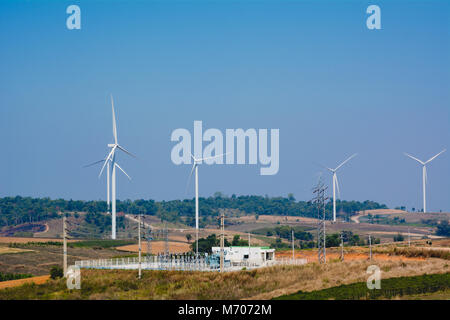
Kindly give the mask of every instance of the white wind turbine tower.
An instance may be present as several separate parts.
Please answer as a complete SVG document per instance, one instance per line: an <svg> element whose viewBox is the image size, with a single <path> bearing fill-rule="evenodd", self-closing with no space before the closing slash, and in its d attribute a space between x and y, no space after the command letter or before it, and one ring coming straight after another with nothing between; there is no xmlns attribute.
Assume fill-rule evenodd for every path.
<svg viewBox="0 0 450 320"><path fill-rule="evenodd" d="M422 165L423 181L423 212L425 213L427 212L426 205L426 190L427 176L427 172L426 165L432 161L440 155L446 151L446 148L439 153L434 156L428 160L424 162L413 156L406 153L404 153L405 155L414 160L418 162Z"/></svg>
<svg viewBox="0 0 450 320"><path fill-rule="evenodd" d="M354 154L351 156L339 165L334 169L326 167L325 168L329 170L333 175L333 222L336 222L336 188L337 190L340 198L340 192L338 180L337 175L337 170L339 169L346 163L357 155L358 154Z"/></svg>
<svg viewBox="0 0 450 320"><path fill-rule="evenodd" d="M120 170L131 180L130 176L120 167L116 160L116 156L115 151L118 149L122 151L131 156L135 157L136 156L129 152L120 145L118 144L117 133L117 129L115 116L114 103L111 95L112 112L113 126L113 133L114 143L107 145L111 150L108 154L106 158L88 165L85 167L88 167L100 163L104 163L99 174L99 179L102 174L106 165L107 168L107 210L109 214L110 202L110 198L111 196L112 222L112 227L111 238L116 240L116 167ZM111 175L111 193L110 190L110 173Z"/></svg>
<svg viewBox="0 0 450 320"><path fill-rule="evenodd" d="M195 212L196 234L196 255L198 258L198 244L199 222L199 216L198 183L198 165L202 163L202 161L211 159L218 158L227 154L229 154L227 152L226 154L222 154L211 157L203 158L195 158L191 153L191 156L193 160L193 164L191 172L189 176L189 177L186 189L186 193L189 186L192 175L195 169Z"/></svg>

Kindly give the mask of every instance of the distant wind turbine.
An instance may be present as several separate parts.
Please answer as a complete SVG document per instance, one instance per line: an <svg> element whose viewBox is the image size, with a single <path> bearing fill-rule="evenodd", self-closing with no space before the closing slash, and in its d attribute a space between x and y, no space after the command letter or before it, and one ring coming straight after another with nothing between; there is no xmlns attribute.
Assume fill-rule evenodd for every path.
<svg viewBox="0 0 450 320"><path fill-rule="evenodd" d="M427 170L426 165L435 159L440 155L446 151L446 148L439 153L434 156L428 160L424 162L413 156L409 154L405 153L404 154L410 158L418 162L422 165L423 181L423 212L425 213L427 212L426 205L426 192L427 174Z"/></svg>
<svg viewBox="0 0 450 320"><path fill-rule="evenodd" d="M116 121L115 114L113 97L111 96L112 111L113 127L113 133L114 143L107 145L111 149L106 158L95 162L84 167L88 167L100 163L104 163L102 167L98 177L100 178L106 165L107 169L107 210L109 214L110 202L110 172L111 174L112 186L111 190L112 218L112 227L111 238L116 240L116 167L121 171L131 180L130 176L123 170L117 162L115 153L117 149L118 149L131 156L136 158L136 156L129 152L124 148L118 144L117 133Z"/></svg>
<svg viewBox="0 0 450 320"><path fill-rule="evenodd" d="M194 171L195 169L195 212L196 234L196 256L198 256L198 244L199 222L199 213L198 180L198 165L202 163L202 161L211 159L218 158L227 154L229 154L227 152L226 154L222 154L211 157L201 158L195 158L191 153L191 156L193 160L193 164L191 172L189 176L188 181L186 188L186 194L189 186L191 178Z"/></svg>
<svg viewBox="0 0 450 320"><path fill-rule="evenodd" d="M337 175L337 170L341 168L343 165L356 156L358 155L356 154L354 154L351 156L339 165L334 169L326 167L325 168L329 170L333 175L333 222L336 222L336 188L340 199L340 192L338 180Z"/></svg>

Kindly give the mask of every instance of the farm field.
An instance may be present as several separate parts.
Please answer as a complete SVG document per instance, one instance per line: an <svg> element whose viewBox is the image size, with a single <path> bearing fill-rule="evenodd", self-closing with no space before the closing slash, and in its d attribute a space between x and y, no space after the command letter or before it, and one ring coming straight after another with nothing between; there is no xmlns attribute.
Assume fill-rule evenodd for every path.
<svg viewBox="0 0 450 320"><path fill-rule="evenodd" d="M401 299L406 296L420 294L418 295L432 294L440 291L441 297L450 287L450 272L445 273L438 273L430 275L424 275L403 277L394 277L385 279L381 279L382 284L378 290L368 290L366 282L362 282L332 287L325 289L306 292L300 291L290 295L285 295L275 298L275 300L324 300L337 299L341 300L370 299Z"/></svg>
<svg viewBox="0 0 450 320"><path fill-rule="evenodd" d="M32 250L16 248L12 248L7 246L4 246L0 245L0 255L7 254L14 254L19 253L32 252Z"/></svg>
<svg viewBox="0 0 450 320"><path fill-rule="evenodd" d="M55 265L62 266L62 246L49 245L29 244L23 242L22 245L18 250L26 250L19 253L11 253L11 252L2 254L0 260L0 272L5 273L23 273L32 274L36 276L48 275L51 267ZM71 265L77 260L82 260L108 258L125 255L125 252L116 250L112 248L86 247L68 247L68 264ZM2 250L16 249L2 245L0 248L9 248Z"/></svg>
<svg viewBox="0 0 450 320"><path fill-rule="evenodd" d="M0 282L0 289L11 288L21 286L25 284L29 284L31 283L38 284L42 284L46 282L46 281L50 279L50 275L43 275L45 276L40 276L22 279L6 281Z"/></svg>
<svg viewBox="0 0 450 320"><path fill-rule="evenodd" d="M17 243L42 242L40 243L47 242L63 242L63 239L48 238L44 238L24 237L0 237L0 243L6 244L13 243ZM71 239L67 241L69 242L73 242L80 241L75 239Z"/></svg>

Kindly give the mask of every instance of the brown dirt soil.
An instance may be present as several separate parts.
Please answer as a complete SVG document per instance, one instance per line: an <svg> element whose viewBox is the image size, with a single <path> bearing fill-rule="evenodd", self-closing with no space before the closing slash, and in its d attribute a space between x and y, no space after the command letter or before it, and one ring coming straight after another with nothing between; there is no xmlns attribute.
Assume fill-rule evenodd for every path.
<svg viewBox="0 0 450 320"><path fill-rule="evenodd" d="M62 242L63 240L64 239L45 238L41 238L21 237L0 237L0 243L19 243L38 242L50 242L48 241ZM68 240L68 242L75 242L80 240Z"/></svg>
<svg viewBox="0 0 450 320"><path fill-rule="evenodd" d="M45 276L40 276L22 279L6 281L0 282L0 290L2 289L14 287L22 285L26 283L30 283L41 284L45 283L50 277L49 275L43 275Z"/></svg>
<svg viewBox="0 0 450 320"><path fill-rule="evenodd" d="M182 253L190 251L190 247L189 244L185 243L177 242L173 242L169 241L169 251L172 253ZM153 254L164 253L165 243L164 241L152 241L151 245ZM133 245L129 245L117 247L115 249L120 251L137 252L139 251L138 246L139 245L135 244ZM142 242L142 251L143 253L147 253L147 246L146 242Z"/></svg>

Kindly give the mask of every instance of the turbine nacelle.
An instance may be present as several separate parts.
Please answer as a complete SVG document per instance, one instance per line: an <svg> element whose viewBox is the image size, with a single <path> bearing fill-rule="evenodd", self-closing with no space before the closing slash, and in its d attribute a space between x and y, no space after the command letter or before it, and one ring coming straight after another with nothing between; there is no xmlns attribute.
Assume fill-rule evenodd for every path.
<svg viewBox="0 0 450 320"><path fill-rule="evenodd" d="M340 192L339 183L337 175L337 171L346 163L356 156L358 155L355 153L340 164L335 168L330 168L322 165L322 167L323 167L331 172L333 176L332 185L333 183L333 220L335 223L336 219L336 190L340 199Z"/></svg>

